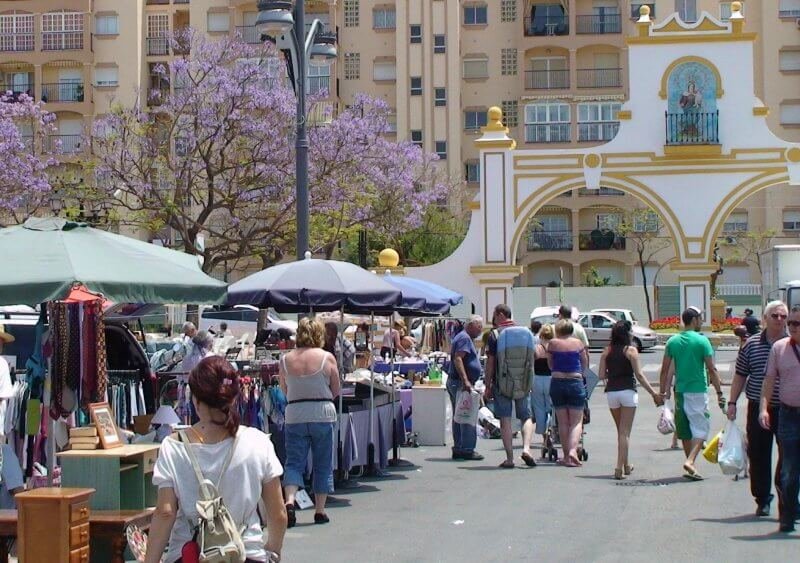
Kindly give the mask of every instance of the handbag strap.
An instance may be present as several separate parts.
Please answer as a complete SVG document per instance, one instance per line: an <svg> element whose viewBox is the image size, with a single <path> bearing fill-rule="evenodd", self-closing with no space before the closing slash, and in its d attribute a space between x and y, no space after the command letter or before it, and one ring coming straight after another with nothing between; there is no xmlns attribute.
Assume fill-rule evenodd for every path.
<svg viewBox="0 0 800 563"><path fill-rule="evenodd" d="M185 431L181 430L179 433L185 445L186 450L200 487L201 492L205 500L211 500L210 496L203 484L205 478L194 453ZM237 433L229 450L223 465L218 479L215 485L218 491L222 477L227 470L233 456L239 437Z"/></svg>
<svg viewBox="0 0 800 563"><path fill-rule="evenodd" d="M794 353L794 354L800 364L800 352L798 352L796 343L795 343L793 339L790 339L789 344L789 345Z"/></svg>

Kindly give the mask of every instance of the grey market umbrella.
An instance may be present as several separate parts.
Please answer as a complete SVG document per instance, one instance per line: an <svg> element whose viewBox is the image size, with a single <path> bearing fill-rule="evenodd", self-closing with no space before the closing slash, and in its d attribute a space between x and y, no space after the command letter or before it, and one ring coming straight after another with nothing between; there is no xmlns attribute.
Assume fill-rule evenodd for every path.
<svg viewBox="0 0 800 563"><path fill-rule="evenodd" d="M226 284L205 274L200 268L196 257L127 237L92 228L87 225L56 218L30 218L22 225L0 229L0 263L4 264L0 272L0 305L36 304L64 298L75 284L82 284L90 290L103 294L106 299L117 302L162 303L219 303L224 301Z"/></svg>

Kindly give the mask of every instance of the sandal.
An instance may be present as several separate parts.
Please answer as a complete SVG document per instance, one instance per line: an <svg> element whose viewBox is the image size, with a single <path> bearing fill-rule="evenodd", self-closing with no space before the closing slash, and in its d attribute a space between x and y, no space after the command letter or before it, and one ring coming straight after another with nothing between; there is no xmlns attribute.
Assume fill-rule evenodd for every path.
<svg viewBox="0 0 800 563"><path fill-rule="evenodd" d="M624 480L625 476L623 474L623 470L618 468L616 468L614 472L614 479L617 480Z"/></svg>
<svg viewBox="0 0 800 563"><path fill-rule="evenodd" d="M287 520L287 528L293 528L296 524L296 512L295 508L294 503L286 504Z"/></svg>
<svg viewBox="0 0 800 563"><path fill-rule="evenodd" d="M694 481L700 481L704 480L704 477L695 471L692 473L687 472L682 476L685 478Z"/></svg>
<svg viewBox="0 0 800 563"><path fill-rule="evenodd" d="M529 467L536 467L536 463L532 456L528 453L524 451L521 455L521 458L525 464Z"/></svg>
<svg viewBox="0 0 800 563"><path fill-rule="evenodd" d="M629 475L633 472L634 468L634 466L630 465L624 465L624 475Z"/></svg>
<svg viewBox="0 0 800 563"><path fill-rule="evenodd" d="M505 460L499 466L499 468L508 469L513 469L515 466L513 461Z"/></svg>

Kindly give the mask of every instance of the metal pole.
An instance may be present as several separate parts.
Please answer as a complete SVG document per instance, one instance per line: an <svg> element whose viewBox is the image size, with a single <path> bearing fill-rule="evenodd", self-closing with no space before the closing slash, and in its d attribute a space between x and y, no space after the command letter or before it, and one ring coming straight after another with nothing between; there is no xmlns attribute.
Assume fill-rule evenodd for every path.
<svg viewBox="0 0 800 563"><path fill-rule="evenodd" d="M305 19L304 6L304 0L298 0L295 5L294 24L294 32L296 41L297 73L295 78L297 91L296 165L296 195L297 235L296 246L297 260L303 260L306 252L309 248L309 206L308 183L308 141L306 127L306 94L305 90L306 78Z"/></svg>
<svg viewBox="0 0 800 563"><path fill-rule="evenodd" d="M375 453L374 430L374 385L375 363L375 358L374 351L370 352L370 394L369 417L369 438L367 452L368 450L368 458L367 473L372 476L375 472L375 464L374 459ZM374 325L374 313L371 313L370 322L370 327L371 341L374 347L373 329Z"/></svg>

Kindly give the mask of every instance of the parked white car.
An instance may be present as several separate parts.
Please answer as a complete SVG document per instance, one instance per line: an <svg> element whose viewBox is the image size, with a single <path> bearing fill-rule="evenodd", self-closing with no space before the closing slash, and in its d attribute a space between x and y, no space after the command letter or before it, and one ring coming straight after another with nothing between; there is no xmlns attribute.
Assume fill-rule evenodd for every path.
<svg viewBox="0 0 800 563"><path fill-rule="evenodd" d="M537 307L531 312L530 319L532 321L536 320L544 324L553 324L558 317L560 306L540 306L542 307ZM578 309L572 306L571 311L571 320L577 321L580 315Z"/></svg>
<svg viewBox="0 0 800 563"><path fill-rule="evenodd" d="M617 320L623 320L631 322L632 325L638 325L640 324L632 311L627 309L607 308L600 308L596 309L592 309L592 313L600 313L605 314Z"/></svg>
<svg viewBox="0 0 800 563"><path fill-rule="evenodd" d="M258 333L258 321L259 311L257 307L246 305L238 305L228 308L218 308L208 307L201 312L199 330L207 330L219 331L221 322L225 322L229 331L238 339L247 334L251 343ZM271 309L267 312L268 324L265 328L269 330L287 329L291 335L295 335L297 328L297 322L293 320L284 318L278 313Z"/></svg>
<svg viewBox="0 0 800 563"><path fill-rule="evenodd" d="M584 328L589 340L589 346L593 348L605 347L610 343L612 327L619 321L615 318L603 313L593 312L580 315L579 322ZM631 331L632 343L640 350L654 347L657 343L657 336L655 332L637 325L632 325Z"/></svg>

